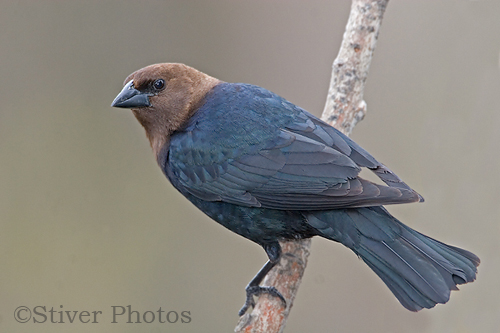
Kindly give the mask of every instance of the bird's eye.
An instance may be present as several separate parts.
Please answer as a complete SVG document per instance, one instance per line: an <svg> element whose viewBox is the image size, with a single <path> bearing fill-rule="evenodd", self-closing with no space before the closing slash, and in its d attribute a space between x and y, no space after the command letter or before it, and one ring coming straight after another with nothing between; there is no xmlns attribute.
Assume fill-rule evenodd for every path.
<svg viewBox="0 0 500 333"><path fill-rule="evenodd" d="M163 89L165 85L165 81L162 79L156 79L158 80L154 81L153 86L155 90L159 90Z"/></svg>

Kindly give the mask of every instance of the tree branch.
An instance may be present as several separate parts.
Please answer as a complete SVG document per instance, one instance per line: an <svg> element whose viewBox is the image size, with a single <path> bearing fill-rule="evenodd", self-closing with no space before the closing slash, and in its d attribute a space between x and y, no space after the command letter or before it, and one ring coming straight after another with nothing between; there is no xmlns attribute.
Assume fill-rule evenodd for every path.
<svg viewBox="0 0 500 333"><path fill-rule="evenodd" d="M365 83L381 25L383 16L388 0L353 0L350 14L339 53L333 63L331 81L325 107L321 118L348 136L356 124L363 119L366 112L366 104L363 98L363 94ZM280 291L287 301L287 308L283 307L281 301L275 297L265 294L260 296L253 311L241 317L234 332L283 332L285 325L305 269L310 251L311 239L293 241L281 242L283 253L280 263L268 273L262 284L268 286L274 286Z"/></svg>
<svg viewBox="0 0 500 333"><path fill-rule="evenodd" d="M381 25L383 16L388 0L353 0L350 16L348 21L339 53L333 64L330 86L324 110L321 118L348 136L354 127L364 116L366 112L366 104L363 99L363 95L365 83Z"/></svg>

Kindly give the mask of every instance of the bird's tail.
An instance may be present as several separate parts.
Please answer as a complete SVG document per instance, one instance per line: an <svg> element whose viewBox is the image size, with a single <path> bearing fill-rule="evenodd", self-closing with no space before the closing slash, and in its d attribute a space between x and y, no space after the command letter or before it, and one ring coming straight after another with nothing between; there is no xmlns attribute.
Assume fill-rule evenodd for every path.
<svg viewBox="0 0 500 333"><path fill-rule="evenodd" d="M404 307L412 311L417 311L423 308L432 308L438 303L446 303L449 299L451 290L458 290L457 285L474 281L480 261L478 257L472 253L462 249L448 245L426 236L408 227L389 214L382 206L353 209L314 212L310 212L307 216L309 223L317 229L321 236L340 242L354 251L385 283L394 294Z"/></svg>

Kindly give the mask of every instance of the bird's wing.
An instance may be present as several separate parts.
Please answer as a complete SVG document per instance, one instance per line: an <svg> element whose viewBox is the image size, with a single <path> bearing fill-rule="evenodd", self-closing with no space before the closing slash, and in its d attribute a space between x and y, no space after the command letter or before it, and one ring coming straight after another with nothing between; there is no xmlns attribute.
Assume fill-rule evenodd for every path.
<svg viewBox="0 0 500 333"><path fill-rule="evenodd" d="M292 210L318 210L379 205L420 201L420 196L358 145L335 129L305 111L274 94L269 98L254 98L244 109L259 110L279 105L277 118L273 120L267 115L262 119L259 114L232 112L234 108L226 109L222 118L213 113L206 119L194 119L184 131L173 136L170 145L168 167L182 189L201 199L209 201L222 201L246 206ZM388 186L378 185L358 177L361 167L370 167Z"/></svg>

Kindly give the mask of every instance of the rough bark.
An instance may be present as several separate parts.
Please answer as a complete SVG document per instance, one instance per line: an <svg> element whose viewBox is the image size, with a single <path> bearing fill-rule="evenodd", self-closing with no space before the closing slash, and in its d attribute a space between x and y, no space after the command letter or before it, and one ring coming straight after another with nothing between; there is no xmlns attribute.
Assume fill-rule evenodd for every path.
<svg viewBox="0 0 500 333"><path fill-rule="evenodd" d="M365 83L381 25L383 16L388 0L379 1L369 0L353 0L350 14L339 53L333 63L331 81L322 119L349 136L357 122L363 119L366 112L366 104L363 98L363 94ZM267 294L259 297L253 310L241 317L234 332L283 332L287 318L299 287L307 262L310 251L311 239L304 240L281 242L283 253L280 263L269 272L261 285L273 286L279 290L288 302L285 309L280 300Z"/></svg>

